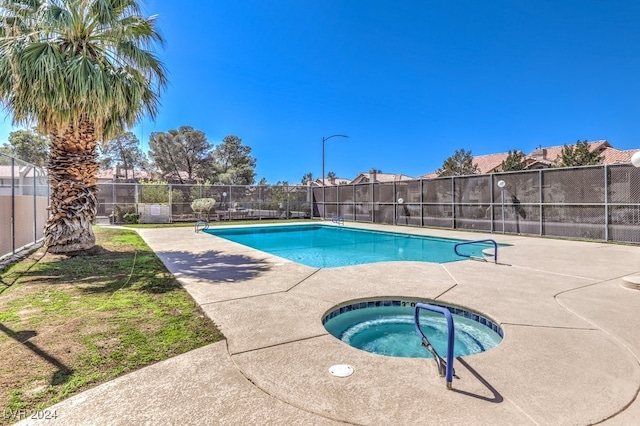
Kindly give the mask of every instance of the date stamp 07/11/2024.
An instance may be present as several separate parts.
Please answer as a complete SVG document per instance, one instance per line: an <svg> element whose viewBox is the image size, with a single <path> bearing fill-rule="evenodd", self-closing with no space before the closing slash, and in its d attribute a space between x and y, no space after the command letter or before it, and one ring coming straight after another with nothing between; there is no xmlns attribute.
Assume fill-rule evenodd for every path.
<svg viewBox="0 0 640 426"><path fill-rule="evenodd" d="M18 409L5 409L2 414L4 420L14 421L18 421L26 419L37 420L52 420L58 417L57 411L48 409L40 410Z"/></svg>

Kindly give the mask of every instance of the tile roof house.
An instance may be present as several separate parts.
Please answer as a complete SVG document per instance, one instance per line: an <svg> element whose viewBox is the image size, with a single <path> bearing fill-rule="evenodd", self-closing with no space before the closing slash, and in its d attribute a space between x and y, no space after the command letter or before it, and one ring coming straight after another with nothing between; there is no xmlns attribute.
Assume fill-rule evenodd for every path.
<svg viewBox="0 0 640 426"><path fill-rule="evenodd" d="M589 148L591 152L599 151L602 158L602 164L606 165L630 163L631 157L636 150L619 150L611 146L609 142L605 140L589 142ZM539 147L526 157L528 164L528 169L537 169L550 167L560 161L560 159L564 145L560 146L548 147Z"/></svg>
<svg viewBox="0 0 640 426"><path fill-rule="evenodd" d="M485 174L490 173L497 172L502 170L502 163L508 158L508 153L499 153L473 157L473 162L477 167L480 174Z"/></svg>
<svg viewBox="0 0 640 426"><path fill-rule="evenodd" d="M120 167L114 167L107 169L99 169L98 174L98 183L131 182L136 182L142 179L150 179L151 175L148 171L142 170L126 170Z"/></svg>
<svg viewBox="0 0 640 426"><path fill-rule="evenodd" d="M414 180L414 178L403 174L399 174L381 173L372 170L369 172L364 172L357 175L351 182L352 184L356 184L376 182L396 182L410 180Z"/></svg>
<svg viewBox="0 0 640 426"><path fill-rule="evenodd" d="M546 147L538 147L529 154L524 156L528 170L547 168L551 167L559 161L564 145L560 146ZM604 140L589 142L590 151L600 151L602 158L602 164L606 165L630 163L631 157L637 150L619 150L612 147L608 141ZM502 164L508 156L508 153L473 156L473 162L478 168L479 174L484 174L502 172ZM431 172L419 177L423 179L433 179L438 177L437 172Z"/></svg>
<svg viewBox="0 0 640 426"><path fill-rule="evenodd" d="M603 159L603 163L608 165L613 164L623 164L631 162L631 158L635 152L640 151L636 149L628 150L618 150L612 147L604 149L602 153Z"/></svg>
<svg viewBox="0 0 640 426"><path fill-rule="evenodd" d="M109 169L99 169L98 174L98 183L133 183L142 181L159 180L167 180L171 183L178 183L175 178L158 176L160 175L152 171L137 169L132 170L117 166ZM190 180L187 172L181 171L179 173L180 180L181 179L188 183L194 182L193 179Z"/></svg>
<svg viewBox="0 0 640 426"><path fill-rule="evenodd" d="M331 186L348 184L352 182L351 180L347 178L331 177L326 177L324 180L324 185L327 186ZM314 186L323 186L323 180L322 178L318 178L312 182L313 187Z"/></svg>
<svg viewBox="0 0 640 426"><path fill-rule="evenodd" d="M19 165L12 166L10 165L0 165L0 179L11 179L12 175L14 179L25 178L31 178L35 175L36 177L45 176L47 170L43 169L34 168L33 166Z"/></svg>
<svg viewBox="0 0 640 426"><path fill-rule="evenodd" d="M32 194L33 192L34 177L36 185L48 185L48 180L45 169L37 168L30 165L0 165L0 195L12 195L11 187L14 186L15 195Z"/></svg>

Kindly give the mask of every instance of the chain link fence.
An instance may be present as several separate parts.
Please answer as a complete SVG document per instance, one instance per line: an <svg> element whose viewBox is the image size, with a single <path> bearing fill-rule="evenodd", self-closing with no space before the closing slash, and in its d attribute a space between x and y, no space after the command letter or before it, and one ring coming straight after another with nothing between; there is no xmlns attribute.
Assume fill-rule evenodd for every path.
<svg viewBox="0 0 640 426"><path fill-rule="evenodd" d="M533 235L634 243L640 243L640 170L630 165L611 165L525 171L517 172L383 183L367 183L317 187L299 185L267 186L153 184L141 183L99 183L97 221L102 223L151 222L156 223L203 220L216 221L249 219L298 218L328 218L339 216L350 221L398 225L473 230L496 233ZM45 170L11 157L0 154L0 258L42 240L47 211L49 188ZM194 210L195 200L209 199L211 208Z"/></svg>
<svg viewBox="0 0 640 426"><path fill-rule="evenodd" d="M34 165L0 153L0 258L17 253L23 249L40 241L43 237L43 230L47 217L47 209L49 194L48 178L45 170Z"/></svg>
<svg viewBox="0 0 640 426"><path fill-rule="evenodd" d="M310 187L304 186L200 185L131 183L110 183L99 185L97 221L116 223L132 222L153 223L205 220L275 219L282 218L309 218L313 215ZM203 210L196 207L195 200L209 199L211 207Z"/></svg>
<svg viewBox="0 0 640 426"><path fill-rule="evenodd" d="M487 232L561 237L592 240L640 243L640 169L628 164L535 170L516 172L382 183L371 183L313 188L316 215L323 218L339 216L346 220L405 226L420 226L472 230Z"/></svg>

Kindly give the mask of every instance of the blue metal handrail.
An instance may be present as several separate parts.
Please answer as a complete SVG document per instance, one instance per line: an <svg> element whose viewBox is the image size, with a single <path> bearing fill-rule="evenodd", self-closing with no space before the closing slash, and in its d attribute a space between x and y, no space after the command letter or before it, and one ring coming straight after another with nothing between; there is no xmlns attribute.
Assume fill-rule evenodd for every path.
<svg viewBox="0 0 640 426"><path fill-rule="evenodd" d="M209 223L206 221L197 221L195 224L195 232L197 233L201 230L205 230L209 229ZM199 227L202 226L202 228Z"/></svg>
<svg viewBox="0 0 640 426"><path fill-rule="evenodd" d="M453 365L454 341L454 327L452 315L448 309L443 307L422 303L417 303L414 315L415 329L421 337L422 345L433 354L438 366L439 374L443 376L443 363L446 370L446 383L447 389L452 389L452 381L454 373ZM425 335L420 328L419 315L420 308L434 312L441 313L445 316L447 324L448 335L446 363L433 347Z"/></svg>
<svg viewBox="0 0 640 426"><path fill-rule="evenodd" d="M498 245L496 241L492 239L482 239L484 240L467 241L455 244L454 249L455 254L459 256L470 258L472 257L471 255L463 254L458 251L458 247L463 245L467 245L477 243L485 243L490 242L493 244L494 248L494 253L493 255L494 259L494 263L497 263Z"/></svg>
<svg viewBox="0 0 640 426"><path fill-rule="evenodd" d="M340 216L333 216L332 218L332 222L337 224L341 224L344 225L344 218Z"/></svg>

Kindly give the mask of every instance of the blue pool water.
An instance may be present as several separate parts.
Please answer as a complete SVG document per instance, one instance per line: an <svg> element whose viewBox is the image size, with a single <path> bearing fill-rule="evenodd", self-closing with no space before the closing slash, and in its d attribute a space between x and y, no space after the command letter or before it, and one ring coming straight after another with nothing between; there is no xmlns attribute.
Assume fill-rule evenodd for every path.
<svg viewBox="0 0 640 426"><path fill-rule="evenodd" d="M325 327L332 335L354 347L369 352L387 356L432 358L432 354L421 345L421 339L414 327L414 308L407 306L380 306L348 311L326 320ZM491 328L472 319L452 312L455 332L454 357L470 355L486 351L498 345L503 337ZM420 317L421 328L440 356L445 357L447 348L447 327L445 318L442 314L421 310Z"/></svg>
<svg viewBox="0 0 640 426"><path fill-rule="evenodd" d="M223 238L315 268L327 268L390 261L420 261L442 263L465 260L454 253L454 245L465 240L438 238L387 232L364 230L344 227L317 225L291 225L289 226L276 226L212 229L203 231ZM466 245L464 252L474 256L482 256L482 250L492 246L485 244Z"/></svg>

